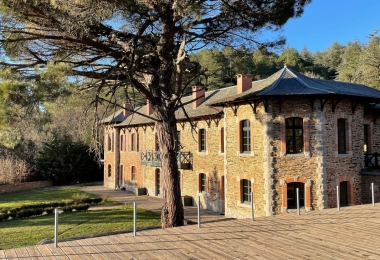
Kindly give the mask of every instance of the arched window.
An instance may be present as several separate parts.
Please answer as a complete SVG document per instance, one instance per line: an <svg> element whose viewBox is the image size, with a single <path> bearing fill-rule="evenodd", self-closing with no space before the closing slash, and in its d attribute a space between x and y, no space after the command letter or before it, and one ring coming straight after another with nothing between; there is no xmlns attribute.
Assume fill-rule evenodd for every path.
<svg viewBox="0 0 380 260"><path fill-rule="evenodd" d="M135 168L133 165L131 168L131 179L133 182L136 178Z"/></svg>
<svg viewBox="0 0 380 260"><path fill-rule="evenodd" d="M125 185L124 184L124 166L122 165L120 165L120 169L118 182L119 186Z"/></svg>
<svg viewBox="0 0 380 260"><path fill-rule="evenodd" d="M303 132L303 119L301 118L296 117L286 118L286 153L292 154L297 153L302 153L304 150L304 146L303 139L304 141Z"/></svg>
<svg viewBox="0 0 380 260"><path fill-rule="evenodd" d="M296 190L298 187L299 191L299 200L300 208L305 206L305 184L301 182L292 182L287 184L287 208L290 209L296 209L297 207L297 203Z"/></svg>
<svg viewBox="0 0 380 260"><path fill-rule="evenodd" d="M347 153L346 140L346 120L341 118L342 119L338 119L338 130L337 128L338 134L338 152L339 154L343 154Z"/></svg>
<svg viewBox="0 0 380 260"><path fill-rule="evenodd" d="M243 120L242 122L241 120L240 134L241 138L240 143L241 141L241 149L240 149L242 153L249 153L251 150L251 136L250 125L250 121L248 120Z"/></svg>
<svg viewBox="0 0 380 260"><path fill-rule="evenodd" d="M108 177L111 177L112 173L112 168L110 164L108 166Z"/></svg>

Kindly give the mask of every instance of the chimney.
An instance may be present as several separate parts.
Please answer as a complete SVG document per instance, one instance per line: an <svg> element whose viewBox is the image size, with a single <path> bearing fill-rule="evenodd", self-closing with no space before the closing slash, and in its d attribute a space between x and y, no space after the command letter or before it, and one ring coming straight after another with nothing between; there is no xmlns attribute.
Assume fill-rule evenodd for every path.
<svg viewBox="0 0 380 260"><path fill-rule="evenodd" d="M123 116L126 117L127 117L132 114L133 108L133 104L132 106L131 102L127 101L129 102L124 102L123 105L124 110L123 111Z"/></svg>
<svg viewBox="0 0 380 260"><path fill-rule="evenodd" d="M205 99L205 87L201 86L193 86L192 91L192 97L193 103L192 101L193 107L193 109L197 108Z"/></svg>
<svg viewBox="0 0 380 260"><path fill-rule="evenodd" d="M146 111L146 115L150 116L153 112L152 106L149 100L147 98Z"/></svg>
<svg viewBox="0 0 380 260"><path fill-rule="evenodd" d="M244 92L252 87L252 77L253 76L249 75L238 74L237 77L237 94L243 93Z"/></svg>

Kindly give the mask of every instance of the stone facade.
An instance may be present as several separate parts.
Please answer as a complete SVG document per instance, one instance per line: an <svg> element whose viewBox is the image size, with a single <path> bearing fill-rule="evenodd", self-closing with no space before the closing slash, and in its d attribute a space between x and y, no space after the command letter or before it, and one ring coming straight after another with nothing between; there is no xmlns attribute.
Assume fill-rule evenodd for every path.
<svg viewBox="0 0 380 260"><path fill-rule="evenodd" d="M378 189L380 182L380 176L375 173L362 174L364 166L364 150L370 154L380 150L380 124L375 124L373 115L365 109L365 103L354 103L353 98L326 99L314 100L310 98L295 96L287 96L282 98L270 97L257 103L243 102L224 107L221 115L197 118L192 121L196 131L191 126L189 122L179 121L177 126L180 136L181 152L192 152L192 168L179 170L181 190L181 195L192 197L195 206L199 197L202 208L224 213L226 217L239 218L251 218L251 203L246 198L245 191L251 191L253 195L254 212L256 216L268 216L294 210L294 191L298 186L301 191L302 210L320 210L337 206L337 187L339 187L341 195L348 205L352 205L370 202L369 197L371 193L368 188L374 181L376 198L380 200ZM144 165L140 162L142 151L157 151L155 127L151 124L138 126L106 127L105 135L105 186L112 188L123 185L128 191L138 187L145 187L149 196L160 196L158 178L160 167ZM302 148L300 152L287 153L287 131L286 120L295 118L302 121ZM249 123L249 138L250 150L245 152L243 145L243 123L245 128ZM200 152L199 132L205 131L206 149ZM368 144L364 149L364 125L368 125ZM205 187L202 192L202 183L201 176L205 176ZM108 165L113 169L109 177ZM339 127L344 127L343 133L338 131ZM114 146L107 149L107 142ZM138 141L134 141L132 136L137 137ZM132 179L132 166L135 172ZM343 144L345 151L341 151ZM200 104L195 104L194 109Z"/></svg>

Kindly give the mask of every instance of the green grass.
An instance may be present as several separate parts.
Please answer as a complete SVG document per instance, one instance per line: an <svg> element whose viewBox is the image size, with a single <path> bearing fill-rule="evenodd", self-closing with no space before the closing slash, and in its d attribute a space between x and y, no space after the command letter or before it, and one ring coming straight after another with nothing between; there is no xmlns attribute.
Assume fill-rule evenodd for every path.
<svg viewBox="0 0 380 260"><path fill-rule="evenodd" d="M50 202L71 201L74 194L87 194L91 198L96 198L100 196L82 191L80 185L75 187L65 188L55 187L46 189L36 190L16 191L18 192L6 193L0 194L0 209L7 209L17 207L26 204L31 204L45 202ZM103 201L99 204L104 205L117 205L122 203L115 201L113 201L107 198L103 198Z"/></svg>
<svg viewBox="0 0 380 260"><path fill-rule="evenodd" d="M133 207L123 207L123 208L108 210L101 210L81 212L63 213L59 215L59 240L84 236L88 236L104 234L111 232L133 230ZM54 239L54 215L44 215L44 216L18 220L12 220L0 222L0 249L5 249L22 247L35 245L42 240L46 238ZM141 209L138 209L137 216L137 228L160 226L160 214Z"/></svg>
<svg viewBox="0 0 380 260"><path fill-rule="evenodd" d="M3 209L12 208L20 206L24 204L29 204L45 202L51 202L68 201L72 200L72 196L76 193L86 193L80 190L81 187L72 187L68 188L55 188L51 189L31 190L21 191L9 193L0 194L0 210ZM98 196L91 194L87 193L89 197L93 198Z"/></svg>

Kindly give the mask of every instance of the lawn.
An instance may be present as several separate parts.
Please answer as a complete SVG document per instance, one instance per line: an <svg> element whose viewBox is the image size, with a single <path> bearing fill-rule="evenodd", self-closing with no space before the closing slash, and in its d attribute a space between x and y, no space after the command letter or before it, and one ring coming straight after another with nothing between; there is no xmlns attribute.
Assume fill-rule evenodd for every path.
<svg viewBox="0 0 380 260"><path fill-rule="evenodd" d="M59 240L84 236L89 236L109 233L119 231L128 231L133 229L133 207L120 207L112 209L96 210L91 210L84 212L68 212L59 214ZM45 238L54 240L54 215L44 215L42 216L25 219L8 220L0 223L0 250L5 249L22 247L35 245ZM72 187L68 188L61 188L24 191L0 194L0 209L11 208L26 204L57 201L70 201L73 195L79 193L85 193L79 189L82 187ZM160 214L141 209L137 210L137 227L139 228L160 226ZM86 194L90 197L98 197L94 194ZM104 204L116 204L107 200Z"/></svg>
<svg viewBox="0 0 380 260"><path fill-rule="evenodd" d="M51 202L68 201L72 200L72 196L77 193L86 193L79 189L82 187L72 187L68 188L54 188L35 190L30 190L22 191L7 193L0 194L0 209L12 208L26 204L30 204L44 202ZM95 195L87 193L90 198L99 197Z"/></svg>
<svg viewBox="0 0 380 260"><path fill-rule="evenodd" d="M88 236L100 234L105 234L111 232L133 230L133 207L121 207L123 208L108 210L92 210L85 212L79 212L63 213L59 214L59 240L84 236ZM0 222L0 249L5 249L22 247L35 245L42 240L48 238L54 240L54 215L46 215L38 217L34 217L27 219L15 220L11 220ZM141 209L137 210L137 228L160 226L160 214Z"/></svg>

